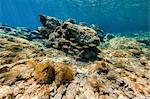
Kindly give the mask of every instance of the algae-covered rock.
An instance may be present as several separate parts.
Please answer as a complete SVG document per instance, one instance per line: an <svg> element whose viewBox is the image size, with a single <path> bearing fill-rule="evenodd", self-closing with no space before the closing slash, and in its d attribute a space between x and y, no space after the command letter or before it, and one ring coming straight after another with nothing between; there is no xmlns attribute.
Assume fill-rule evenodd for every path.
<svg viewBox="0 0 150 99"><path fill-rule="evenodd" d="M67 53L68 54L73 54L78 56L82 58L88 59L96 57L98 56L96 56L99 51L99 49L97 49L97 45L98 47L100 43L100 40L98 36L96 31L86 26L81 26L74 24L73 24L69 22L65 22L60 26L56 28L56 29L53 33L49 35L49 40L51 44L50 45L55 48L63 51Z"/></svg>
<svg viewBox="0 0 150 99"><path fill-rule="evenodd" d="M100 35L102 34L98 34L97 31L101 31L99 28L98 30L95 26L96 31L93 29L87 26L82 26L77 24L73 19L69 19L63 22L62 22L57 19L56 18L44 15L40 15L40 20L43 25L44 26L39 27L38 29L43 36L47 38L49 37L49 42L47 45L54 48L62 51L66 53L67 54L72 55L79 58L76 58L78 59L80 58L85 60L95 59L97 58L97 54L101 51L97 48L100 44L101 39L102 39Z"/></svg>

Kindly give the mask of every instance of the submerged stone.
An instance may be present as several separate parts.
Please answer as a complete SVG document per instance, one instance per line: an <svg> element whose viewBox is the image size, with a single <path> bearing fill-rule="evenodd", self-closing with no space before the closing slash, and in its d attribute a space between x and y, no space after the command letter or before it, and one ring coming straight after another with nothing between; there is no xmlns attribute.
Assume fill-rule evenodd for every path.
<svg viewBox="0 0 150 99"><path fill-rule="evenodd" d="M97 58L97 54L101 51L97 48L100 44L101 39L97 32L93 29L87 26L83 26L76 24L74 23L76 23L73 19L69 19L65 21L62 23L57 19L55 18L43 15L40 15L40 19L43 26L39 28L40 33L46 37L49 37L49 39L51 47L55 48L59 50L61 50L68 54L70 53L74 55L75 56L79 57L82 59L86 60L93 59L93 58L95 59Z"/></svg>
<svg viewBox="0 0 150 99"><path fill-rule="evenodd" d="M75 54L73 55L78 55L78 56L83 58L83 57L87 59L87 58L96 57L96 53L100 52L97 50L96 46L99 46L100 42L99 38L96 33L96 31L90 28L85 26L81 26L74 24L73 24L69 22L64 22L61 26L56 29L50 36L49 41L51 41L52 45L57 45L57 49L61 50L65 50L64 49L63 45L67 45L68 47L66 48L67 52L70 51L71 51ZM82 47L84 46L89 46L88 48ZM75 52L74 49L77 49ZM62 40L64 41L61 41ZM91 46L92 45L94 46Z"/></svg>

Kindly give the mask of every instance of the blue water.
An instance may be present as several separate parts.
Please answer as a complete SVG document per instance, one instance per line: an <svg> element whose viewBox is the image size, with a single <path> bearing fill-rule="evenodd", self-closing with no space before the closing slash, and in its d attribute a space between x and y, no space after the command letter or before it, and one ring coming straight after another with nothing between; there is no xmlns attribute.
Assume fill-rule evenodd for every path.
<svg viewBox="0 0 150 99"><path fill-rule="evenodd" d="M61 19L74 18L78 21L83 21L89 24L94 24L98 25L106 32L114 33L123 32L127 32L146 31L150 31L150 24L149 26L150 20L150 10L149 5L150 7L150 1L148 0L0 0L0 23L5 24L16 26L20 26L27 27L31 29L35 29L42 24L40 24L38 15L42 13L48 15L56 17Z"/></svg>

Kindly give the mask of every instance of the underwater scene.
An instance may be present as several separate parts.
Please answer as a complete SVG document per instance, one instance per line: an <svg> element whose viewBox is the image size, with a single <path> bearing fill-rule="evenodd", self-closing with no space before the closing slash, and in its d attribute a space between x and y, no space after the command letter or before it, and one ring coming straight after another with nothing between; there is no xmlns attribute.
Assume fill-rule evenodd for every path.
<svg viewBox="0 0 150 99"><path fill-rule="evenodd" d="M0 99L150 99L150 0L0 0Z"/></svg>

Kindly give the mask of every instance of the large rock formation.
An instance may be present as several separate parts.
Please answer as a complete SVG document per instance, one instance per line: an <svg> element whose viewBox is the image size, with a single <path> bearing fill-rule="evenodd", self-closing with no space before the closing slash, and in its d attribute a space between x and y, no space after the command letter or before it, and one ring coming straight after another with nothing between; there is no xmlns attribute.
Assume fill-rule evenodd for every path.
<svg viewBox="0 0 150 99"><path fill-rule="evenodd" d="M80 58L81 59L87 60L91 59L95 59L97 58L97 54L101 51L98 48L98 47L100 43L100 38L95 30L86 26L82 26L77 24L73 24L75 23L71 21L67 21L61 22L55 18L46 16L44 15L40 15L40 20L43 25L43 26L39 28L40 33L45 36L48 37L49 37L49 41L50 41L48 45L51 47L58 49L65 52L67 54L73 55Z"/></svg>

